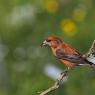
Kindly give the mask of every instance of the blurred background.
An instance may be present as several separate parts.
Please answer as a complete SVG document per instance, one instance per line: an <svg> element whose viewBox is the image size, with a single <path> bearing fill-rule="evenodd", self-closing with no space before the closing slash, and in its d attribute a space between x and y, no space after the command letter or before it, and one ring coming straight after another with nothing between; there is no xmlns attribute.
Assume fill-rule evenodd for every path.
<svg viewBox="0 0 95 95"><path fill-rule="evenodd" d="M57 78L60 72L64 70L66 67L53 57L51 53L50 48L41 48L40 45L44 39L48 36L56 36L71 44L73 46L80 52L83 54L88 51L92 43L95 38L95 0L0 0L0 95L37 95L37 92L39 92L44 90L51 86ZM88 67L83 67L85 66L81 67L78 67L74 69L70 72L69 76L70 77L65 80L63 85L57 90L49 94L50 95L95 95L95 72L94 72Z"/></svg>

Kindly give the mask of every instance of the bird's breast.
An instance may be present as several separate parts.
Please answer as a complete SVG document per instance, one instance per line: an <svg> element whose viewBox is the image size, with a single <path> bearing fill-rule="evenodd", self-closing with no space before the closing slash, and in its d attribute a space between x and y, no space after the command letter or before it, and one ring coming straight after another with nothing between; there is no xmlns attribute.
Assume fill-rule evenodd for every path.
<svg viewBox="0 0 95 95"><path fill-rule="evenodd" d="M56 49L52 48L51 47L53 55L56 56Z"/></svg>
<svg viewBox="0 0 95 95"><path fill-rule="evenodd" d="M75 64L73 64L73 63L66 60L61 60L60 59L61 63L65 64L68 68L72 68Z"/></svg>

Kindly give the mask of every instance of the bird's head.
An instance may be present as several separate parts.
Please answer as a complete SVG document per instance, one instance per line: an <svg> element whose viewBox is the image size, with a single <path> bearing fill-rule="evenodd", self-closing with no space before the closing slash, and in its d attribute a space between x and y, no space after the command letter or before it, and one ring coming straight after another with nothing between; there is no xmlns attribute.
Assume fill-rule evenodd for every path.
<svg viewBox="0 0 95 95"><path fill-rule="evenodd" d="M42 46L49 46L55 48L61 44L62 42L59 38L52 36L47 37L44 41L43 40Z"/></svg>

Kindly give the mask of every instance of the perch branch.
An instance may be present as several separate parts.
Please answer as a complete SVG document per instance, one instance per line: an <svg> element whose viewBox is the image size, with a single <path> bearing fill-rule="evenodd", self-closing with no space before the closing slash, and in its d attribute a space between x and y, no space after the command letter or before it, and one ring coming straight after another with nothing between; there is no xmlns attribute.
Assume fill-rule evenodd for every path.
<svg viewBox="0 0 95 95"><path fill-rule="evenodd" d="M65 71L61 73L59 78L58 79L54 84L54 85L49 88L38 95L45 95L59 88L62 83L61 82L63 81L64 77L66 77L68 73L68 71L66 69Z"/></svg>
<svg viewBox="0 0 95 95"><path fill-rule="evenodd" d="M93 63L95 66L95 40L94 40L91 46L91 47L87 53L82 56L85 57L88 61Z"/></svg>

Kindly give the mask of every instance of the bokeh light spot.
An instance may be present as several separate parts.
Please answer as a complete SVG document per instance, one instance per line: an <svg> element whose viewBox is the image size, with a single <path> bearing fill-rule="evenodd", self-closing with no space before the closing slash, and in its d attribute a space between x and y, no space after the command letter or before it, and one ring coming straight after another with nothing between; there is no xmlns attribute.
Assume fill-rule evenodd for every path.
<svg viewBox="0 0 95 95"><path fill-rule="evenodd" d="M57 12L59 8L59 4L57 0L49 0L44 4L44 8L45 8L47 12L52 13L56 13Z"/></svg>
<svg viewBox="0 0 95 95"><path fill-rule="evenodd" d="M73 19L78 22L80 22L84 21L85 17L87 13L86 8L84 7L78 7L80 8L76 8L73 12Z"/></svg>
<svg viewBox="0 0 95 95"><path fill-rule="evenodd" d="M75 36L75 35L77 31L76 25L72 20L68 19L63 19L61 22L61 28L64 33L69 36Z"/></svg>

